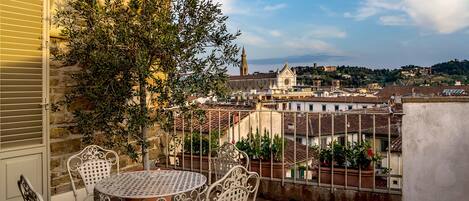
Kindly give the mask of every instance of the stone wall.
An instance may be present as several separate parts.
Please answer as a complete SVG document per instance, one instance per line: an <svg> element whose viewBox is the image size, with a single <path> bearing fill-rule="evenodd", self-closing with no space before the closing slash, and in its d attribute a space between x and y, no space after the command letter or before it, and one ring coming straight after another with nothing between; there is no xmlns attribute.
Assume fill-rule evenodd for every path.
<svg viewBox="0 0 469 201"><path fill-rule="evenodd" d="M81 136L76 127L71 112L74 108L68 108L61 106L57 112L50 111L50 149L51 195L54 195L70 191L72 190L71 183L67 170L66 163L69 157L79 151L86 146L81 143ZM64 66L57 62L51 62L50 67L50 102L54 103L63 98L66 91L74 84L70 76L75 71L80 69L76 66ZM160 154L161 147L163 146L164 138L156 137L155 133L161 133L158 128L153 128L151 131L152 137L149 138L151 144L150 155L150 160L156 159ZM137 163L130 159L128 156L120 154L120 165L121 171L130 171L143 168L142 167L141 163ZM82 188L83 184L80 179L76 178L75 182L78 188Z"/></svg>

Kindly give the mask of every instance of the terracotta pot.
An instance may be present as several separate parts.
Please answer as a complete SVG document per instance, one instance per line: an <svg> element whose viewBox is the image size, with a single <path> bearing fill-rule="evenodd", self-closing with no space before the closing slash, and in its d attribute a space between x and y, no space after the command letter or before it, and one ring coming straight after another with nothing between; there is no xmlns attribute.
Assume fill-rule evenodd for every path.
<svg viewBox="0 0 469 201"><path fill-rule="evenodd" d="M209 157L207 156L202 156L202 158L201 159L200 155L192 155L192 163L190 154L184 154L184 158L183 160L182 155L179 155L177 156L180 162L179 165L180 167L184 167L187 171L187 169L191 169L191 163L192 165L192 169L195 170L200 170L200 169L202 165L202 170L208 170L209 168Z"/></svg>
<svg viewBox="0 0 469 201"><path fill-rule="evenodd" d="M274 162L271 166L271 161L264 161L260 162L259 160L251 160L250 163L250 171L257 172L262 177L271 177L271 173L273 173L273 177L276 178L282 178L282 175L286 175L282 172L284 171L286 172L290 170L289 169L285 164L284 169L283 171L282 167L282 163Z"/></svg>
<svg viewBox="0 0 469 201"><path fill-rule="evenodd" d="M373 188L373 170L361 170L361 187L364 188ZM359 187L359 170L353 169L347 169L347 186L355 187ZM334 181L333 185L338 185L345 186L345 168L338 168L334 167L334 173L333 177ZM327 184L331 184L331 168L329 167L321 167L320 172L321 183Z"/></svg>

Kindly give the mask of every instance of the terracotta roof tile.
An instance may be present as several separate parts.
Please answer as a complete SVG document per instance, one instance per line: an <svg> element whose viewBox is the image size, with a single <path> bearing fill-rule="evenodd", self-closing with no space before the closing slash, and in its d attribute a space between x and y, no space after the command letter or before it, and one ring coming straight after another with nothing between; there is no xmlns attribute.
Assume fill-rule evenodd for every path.
<svg viewBox="0 0 469 201"><path fill-rule="evenodd" d="M319 128L321 129L321 135L331 135L333 129L334 134L341 134L345 133L346 127L348 133L358 133L361 128L361 132L365 134L373 134L373 114L361 114L361 127L359 125L359 114L334 114L333 119L331 114L321 114L321 126L319 127L319 113L308 114L308 128L306 128L306 114L297 114L296 121L295 118L294 113L285 113L285 117L284 130L285 134L293 135L295 132L295 120L296 122L296 134L304 136L308 133L308 136L319 136ZM388 117L391 117L391 135L394 136L399 135L400 129L401 115L381 114L376 114L375 121L376 135L388 135ZM345 125L345 116L347 116L347 127ZM333 124L334 128L331 128Z"/></svg>
<svg viewBox="0 0 469 201"><path fill-rule="evenodd" d="M385 87L377 93L377 96L381 98L389 99L390 97L394 95L399 96L412 96L413 93L417 96L443 96L443 91L446 89L462 89L466 91L467 92L469 92L469 86L388 86L386 87Z"/></svg>
<svg viewBox="0 0 469 201"><path fill-rule="evenodd" d="M314 149L310 148L308 148L308 158L306 152L307 146L300 143L296 143L296 163L301 163L315 158L314 153ZM285 137L285 153L284 158L286 163L291 166L295 164L295 158L294 151L295 143L293 140L287 139Z"/></svg>
<svg viewBox="0 0 469 201"><path fill-rule="evenodd" d="M241 120L249 115L249 112L238 112L235 110L253 110L256 108L253 106L237 105L201 105L200 108L205 111L202 117L201 123L195 113L192 118L192 128L193 132L197 132L208 133L209 130L214 131L218 131L219 127L222 132L226 131L230 127L228 126L233 124L233 119L237 122L238 117L236 116L241 115ZM175 119L176 123L176 130L181 131L184 129L184 131L191 131L191 120L190 116L183 119L181 115Z"/></svg>
<svg viewBox="0 0 469 201"><path fill-rule="evenodd" d="M231 76L230 75L229 80L237 80L254 79L260 79L271 78L275 78L277 77L277 73L273 72L274 73L262 73L252 74L241 76Z"/></svg>

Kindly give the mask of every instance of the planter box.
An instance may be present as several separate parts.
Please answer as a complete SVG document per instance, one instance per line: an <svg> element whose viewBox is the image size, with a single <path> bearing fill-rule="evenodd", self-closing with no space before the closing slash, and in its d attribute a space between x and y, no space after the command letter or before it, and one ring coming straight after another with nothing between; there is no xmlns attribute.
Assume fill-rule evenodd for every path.
<svg viewBox="0 0 469 201"><path fill-rule="evenodd" d="M260 169L260 164L259 160L251 160L250 163L250 171L256 172L263 177L271 177L271 165L270 161L262 161L262 169ZM200 155L193 155L192 158L192 166L193 170L200 170L200 169L202 165L202 170L208 171L209 169L209 157L207 156L202 156L202 164L200 158L201 160ZM191 169L191 158L190 154L185 154L184 156L184 160L182 159L182 155L177 155L179 162L180 160L179 167L181 167L184 163L184 167L186 170ZM275 162L272 164L273 172L273 177L276 178L282 178L283 173L282 168L282 163ZM285 172L290 171L290 170L286 164L285 167ZM211 157L212 159L216 157Z"/></svg>
<svg viewBox="0 0 469 201"><path fill-rule="evenodd" d="M373 170L361 170L361 187L364 188L373 188ZM359 171L355 169L347 169L347 186L355 187L359 187ZM333 185L338 185L345 186L345 168L335 168L334 166L334 175L333 177L334 181ZM321 183L327 184L331 184L331 168L329 167L321 167L320 172Z"/></svg>
<svg viewBox="0 0 469 201"><path fill-rule="evenodd" d="M209 162L210 164L209 157L207 156L202 156L202 164L201 161L200 155L193 155L192 158L192 169L195 170L200 170L201 166L203 171L204 170L208 171L209 169ZM183 160L182 155L179 155L177 156L180 163L179 162L179 167L184 167L184 169L191 169L191 158L190 154L185 154Z"/></svg>
<svg viewBox="0 0 469 201"><path fill-rule="evenodd" d="M257 172L262 177L271 177L271 169L272 167L273 174L273 178L282 178L282 175L286 175L283 172L282 167L282 163L275 162L271 165L271 161L262 161L262 163L261 164L259 160L251 160L250 163L250 171ZM284 172L290 171L286 164L284 168Z"/></svg>

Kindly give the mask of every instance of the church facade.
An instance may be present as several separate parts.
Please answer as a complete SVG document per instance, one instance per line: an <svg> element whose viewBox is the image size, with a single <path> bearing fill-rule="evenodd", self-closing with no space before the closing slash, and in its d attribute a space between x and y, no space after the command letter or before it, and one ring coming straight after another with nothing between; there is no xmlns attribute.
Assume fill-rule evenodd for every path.
<svg viewBox="0 0 469 201"><path fill-rule="evenodd" d="M292 90L295 85L296 87L296 74L286 63L280 71L278 69L276 72L272 71L265 73L260 73L248 74L248 66L247 62L245 49L243 47L241 62L240 71L240 75L232 76L229 77L229 87L233 93L259 93L278 94L282 94Z"/></svg>

